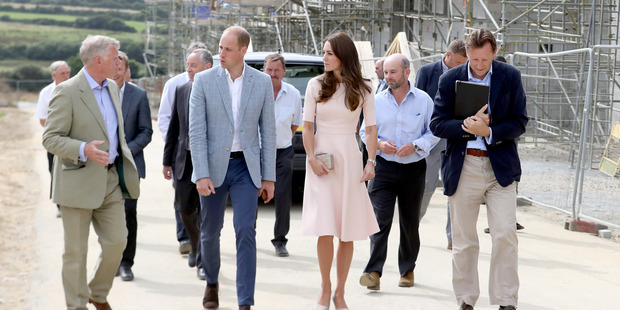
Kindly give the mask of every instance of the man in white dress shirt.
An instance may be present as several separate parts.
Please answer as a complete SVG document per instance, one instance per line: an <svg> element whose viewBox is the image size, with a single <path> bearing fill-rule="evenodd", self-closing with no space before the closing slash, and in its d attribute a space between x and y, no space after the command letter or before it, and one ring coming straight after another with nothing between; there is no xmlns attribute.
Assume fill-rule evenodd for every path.
<svg viewBox="0 0 620 310"><path fill-rule="evenodd" d="M275 254L281 257L285 257L289 255L286 246L287 240L286 235L288 234L290 225L290 209L292 202L292 191L293 163L294 151L292 145L292 139L297 129L302 123L302 105L300 92L292 85L282 81L286 73L285 58L280 54L270 54L265 59L263 71L271 77L273 88L275 104L276 124L276 145L277 149L276 164L276 179L274 196L276 209L276 218L274 228L274 237L271 241L275 248Z"/></svg>
<svg viewBox="0 0 620 310"><path fill-rule="evenodd" d="M51 64L50 69L51 74L54 81L40 91L35 113L35 117L40 121L41 126L44 126L47 118L48 110L52 95L56 85L69 79L71 70L67 63L64 61L56 61ZM50 175L52 174L53 158L53 154L47 152L48 164L48 168ZM60 207L57 204L57 217L61 217Z"/></svg>
<svg viewBox="0 0 620 310"><path fill-rule="evenodd" d="M173 77L166 82L163 89L158 114L158 127L162 134L162 138L166 143L166 137L169 126L177 87L185 84L190 81L190 79L187 71L183 71L183 72ZM189 254L191 250L191 244L188 236L184 228L177 206L174 206L175 212L176 227L177 239L179 243L179 252L182 254ZM196 49L207 49L205 44L198 42L192 42L186 50L186 58Z"/></svg>

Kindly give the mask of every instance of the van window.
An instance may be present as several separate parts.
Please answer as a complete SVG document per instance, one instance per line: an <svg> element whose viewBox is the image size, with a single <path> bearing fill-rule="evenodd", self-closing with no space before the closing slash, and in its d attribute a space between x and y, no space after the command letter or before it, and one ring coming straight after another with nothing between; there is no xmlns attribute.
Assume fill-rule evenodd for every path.
<svg viewBox="0 0 620 310"><path fill-rule="evenodd" d="M302 103L305 98L305 94L308 82L312 78L321 74L324 73L324 67L322 63L312 64L292 64L288 63L286 69L286 74L282 81L289 83L294 86L300 92L302 99ZM264 64L249 63L247 64L251 66L262 72Z"/></svg>

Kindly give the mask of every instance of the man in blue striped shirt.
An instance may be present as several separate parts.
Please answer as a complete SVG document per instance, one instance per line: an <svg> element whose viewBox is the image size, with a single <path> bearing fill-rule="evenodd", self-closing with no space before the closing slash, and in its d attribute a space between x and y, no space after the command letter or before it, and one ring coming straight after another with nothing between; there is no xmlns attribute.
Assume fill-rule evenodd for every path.
<svg viewBox="0 0 620 310"><path fill-rule="evenodd" d="M389 89L376 95L375 100L378 137L378 145L375 177L369 181L368 188L370 197L380 229L378 233L371 236L371 251L369 261L360 279L360 284L371 290L378 290L380 286L380 279L387 254L387 244L395 207L398 198L400 227L399 268L401 277L398 285L402 287L410 287L414 285L413 271L420 247L419 231L418 233L420 207L425 185L426 157L439 140L431 132L429 128L433 107L433 100L424 92L412 86L408 79L410 72L410 62L403 54L394 54L385 59L383 66L384 76ZM365 142L364 123L359 134Z"/></svg>

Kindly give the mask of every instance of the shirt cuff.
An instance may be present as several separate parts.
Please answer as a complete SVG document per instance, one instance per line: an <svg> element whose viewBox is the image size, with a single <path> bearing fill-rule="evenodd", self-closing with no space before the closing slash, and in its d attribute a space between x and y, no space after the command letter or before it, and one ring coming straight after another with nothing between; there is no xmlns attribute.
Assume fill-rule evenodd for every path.
<svg viewBox="0 0 620 310"><path fill-rule="evenodd" d="M492 129L490 128L489 127L490 133L489 137L484 137L488 145L491 145L493 140L492 133Z"/></svg>
<svg viewBox="0 0 620 310"><path fill-rule="evenodd" d="M86 142L82 142L80 146L79 153L79 161L84 162L86 162L88 158L87 157L84 153L84 149L86 144Z"/></svg>

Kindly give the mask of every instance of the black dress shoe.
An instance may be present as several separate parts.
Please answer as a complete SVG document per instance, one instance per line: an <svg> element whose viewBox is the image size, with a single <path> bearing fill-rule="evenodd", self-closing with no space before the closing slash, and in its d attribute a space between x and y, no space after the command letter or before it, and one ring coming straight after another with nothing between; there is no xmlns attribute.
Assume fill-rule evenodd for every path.
<svg viewBox="0 0 620 310"><path fill-rule="evenodd" d="M179 252L181 255L185 255L190 253L191 249L191 244L189 240L181 240L179 243Z"/></svg>
<svg viewBox="0 0 620 310"><path fill-rule="evenodd" d="M239 306L239 310L251 310L251 306L247 305L241 305L243 306Z"/></svg>
<svg viewBox="0 0 620 310"><path fill-rule="evenodd" d="M518 309L514 306L510 305L508 306L501 306L500 305L499 310L514 310Z"/></svg>
<svg viewBox="0 0 620 310"><path fill-rule="evenodd" d="M203 280L204 282L205 278L206 278L204 269L201 267L200 266L197 270L197 278L198 276L199 280Z"/></svg>
<svg viewBox="0 0 620 310"><path fill-rule="evenodd" d="M285 246L286 245L281 244L275 246L275 252L277 256L282 257L288 257L289 255L289 254Z"/></svg>
<svg viewBox="0 0 620 310"><path fill-rule="evenodd" d="M121 265L119 269L121 279L124 281L131 281L134 279L134 275L132 271L130 266L122 264Z"/></svg>
<svg viewBox="0 0 620 310"><path fill-rule="evenodd" d="M206 286L204 295L203 300L203 307L207 309L217 309L219 306L219 300L218 295L219 285L217 284L215 285L208 285Z"/></svg>
<svg viewBox="0 0 620 310"><path fill-rule="evenodd" d="M192 268L196 266L196 256L197 258L196 252L192 250L188 255L188 266Z"/></svg>

